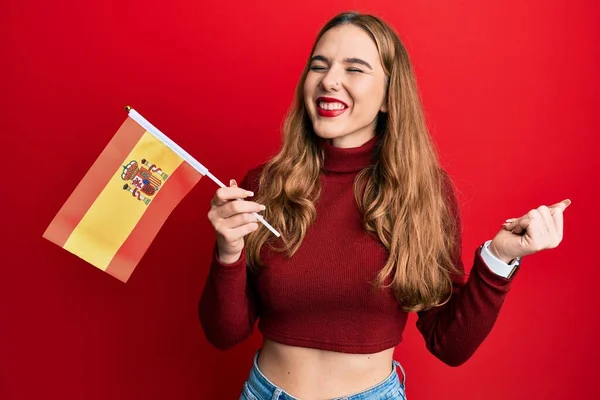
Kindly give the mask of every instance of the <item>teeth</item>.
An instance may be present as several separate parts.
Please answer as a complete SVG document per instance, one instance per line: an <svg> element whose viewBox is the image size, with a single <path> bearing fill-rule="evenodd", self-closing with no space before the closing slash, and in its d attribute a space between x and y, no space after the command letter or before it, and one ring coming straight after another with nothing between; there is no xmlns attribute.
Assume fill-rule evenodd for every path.
<svg viewBox="0 0 600 400"><path fill-rule="evenodd" d="M325 110L340 110L345 108L345 107L342 103L336 102L319 102L319 107Z"/></svg>

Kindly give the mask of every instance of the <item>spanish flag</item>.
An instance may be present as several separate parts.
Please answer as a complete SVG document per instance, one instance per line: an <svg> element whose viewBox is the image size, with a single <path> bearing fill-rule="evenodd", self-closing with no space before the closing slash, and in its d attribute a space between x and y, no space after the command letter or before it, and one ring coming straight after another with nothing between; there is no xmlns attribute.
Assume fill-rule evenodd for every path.
<svg viewBox="0 0 600 400"><path fill-rule="evenodd" d="M128 116L49 225L43 237L120 280L126 282L167 218L177 205L197 183L209 171L134 110L127 106Z"/></svg>

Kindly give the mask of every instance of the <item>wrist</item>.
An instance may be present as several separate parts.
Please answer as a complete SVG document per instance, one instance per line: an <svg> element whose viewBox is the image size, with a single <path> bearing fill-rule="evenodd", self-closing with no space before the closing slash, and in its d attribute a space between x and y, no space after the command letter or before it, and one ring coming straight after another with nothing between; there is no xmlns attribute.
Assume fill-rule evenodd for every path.
<svg viewBox="0 0 600 400"><path fill-rule="evenodd" d="M515 258L513 257L508 257L504 255L500 252L497 249L494 243L494 241L493 241L489 243L488 248L491 254L499 260L507 264L511 264L509 263Z"/></svg>
<svg viewBox="0 0 600 400"><path fill-rule="evenodd" d="M222 253L219 249L217 252L217 256L219 260L222 264L233 264L237 262L240 258L242 252L240 252L233 254Z"/></svg>

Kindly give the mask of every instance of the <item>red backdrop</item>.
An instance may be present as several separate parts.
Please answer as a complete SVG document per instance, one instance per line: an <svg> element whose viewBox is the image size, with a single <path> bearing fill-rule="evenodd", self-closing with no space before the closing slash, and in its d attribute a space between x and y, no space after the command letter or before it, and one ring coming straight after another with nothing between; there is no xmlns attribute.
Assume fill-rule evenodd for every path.
<svg viewBox="0 0 600 400"><path fill-rule="evenodd" d="M349 8L376 13L395 26L412 56L431 128L445 165L459 187L464 225L464 260L470 267L475 246L494 235L506 218L518 216L535 207L571 197L573 204L566 212L565 239L559 248L526 258L493 332L472 359L459 368L447 367L427 353L412 317L395 357L407 368L409 399L517 399L592 398L598 366L598 279L596 185L600 177L598 155L600 39L597 2L580 0L480 2L386 1L206 2L60 1L4 1L0 7L0 125L4 152L1 205L4 252L0 282L0 399L235 399L249 370L252 356L260 342L259 334L228 352L219 352L206 343L196 316L196 307L207 271L214 235L205 214L216 186L205 178L171 215L127 285L122 283L41 238L45 228L124 119L123 105L130 104L223 179L242 178L245 171L275 153L280 144L279 128L318 28L335 13Z"/></svg>

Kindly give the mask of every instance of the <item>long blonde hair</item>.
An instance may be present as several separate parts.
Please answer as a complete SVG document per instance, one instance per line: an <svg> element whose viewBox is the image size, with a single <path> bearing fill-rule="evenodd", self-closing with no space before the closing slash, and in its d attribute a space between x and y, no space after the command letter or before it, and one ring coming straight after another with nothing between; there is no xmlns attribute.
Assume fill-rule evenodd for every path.
<svg viewBox="0 0 600 400"><path fill-rule="evenodd" d="M379 114L376 128L377 140L375 164L360 171L354 183L355 199L363 215L365 229L378 237L389 253L389 257L374 283L380 286L390 285L403 308L408 311L426 310L442 303L450 296L452 286L451 275L461 273L454 267L460 252L458 213L449 179L440 167L432 140L427 129L412 67L406 50L395 32L382 20L374 16L355 13L342 13L328 22L319 33L311 52L326 31L341 24L352 24L365 30L377 45L384 71L389 78L387 100L388 112ZM285 252L289 257L295 253L316 216L315 203L321 192L319 176L323 162L323 155L306 109L303 96L303 87L310 65L309 57L296 89L295 99L283 125L283 145L281 151L264 166L259 182L259 188L254 201L267 205L264 217L280 230L283 238L275 240L270 232L263 227L249 235L246 240L248 264L254 269L261 265L260 250L266 243L275 251Z"/></svg>

